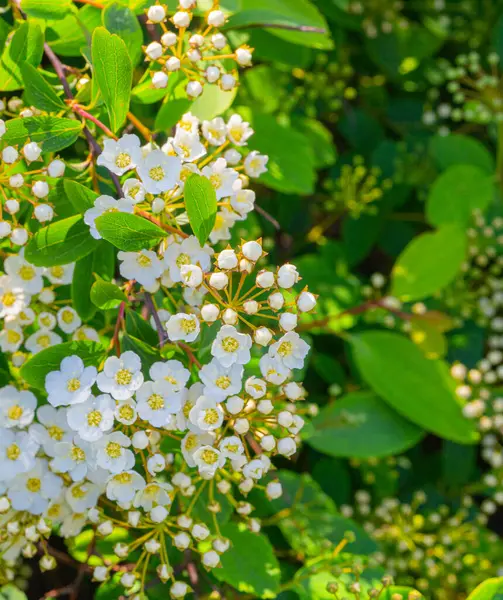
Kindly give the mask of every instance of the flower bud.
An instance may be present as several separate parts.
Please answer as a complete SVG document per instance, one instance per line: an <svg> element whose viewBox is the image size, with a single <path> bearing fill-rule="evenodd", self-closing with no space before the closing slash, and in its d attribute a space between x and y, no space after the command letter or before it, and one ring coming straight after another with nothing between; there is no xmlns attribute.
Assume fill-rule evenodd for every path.
<svg viewBox="0 0 503 600"><path fill-rule="evenodd" d="M220 272L215 272L210 275L209 281L209 285L217 290L221 290L228 286L228 277L226 273Z"/></svg>
<svg viewBox="0 0 503 600"><path fill-rule="evenodd" d="M220 308L214 304L205 304L201 310L201 316L202 320L208 323L212 323L217 320L220 312Z"/></svg>
<svg viewBox="0 0 503 600"><path fill-rule="evenodd" d="M307 291L302 291L297 300L297 305L298 309L302 312L308 312L312 310L316 305L317 301L315 295Z"/></svg>
<svg viewBox="0 0 503 600"><path fill-rule="evenodd" d="M232 269L236 268L238 264L238 260L234 250L230 249L226 249L221 252L218 256L217 263L219 269L225 270Z"/></svg>
<svg viewBox="0 0 503 600"><path fill-rule="evenodd" d="M148 57L152 60L156 60L160 58L161 57L163 53L163 49L161 44L157 42L153 41L155 42L152 42L146 47L145 52Z"/></svg>
<svg viewBox="0 0 503 600"><path fill-rule="evenodd" d="M164 7L160 5L155 5L148 8L147 16L150 21L154 23L159 23L163 21L166 17L166 12Z"/></svg>
<svg viewBox="0 0 503 600"><path fill-rule="evenodd" d="M258 287L266 289L271 287L274 285L275 279L274 273L269 271L263 270L258 273L256 280L256 284Z"/></svg>

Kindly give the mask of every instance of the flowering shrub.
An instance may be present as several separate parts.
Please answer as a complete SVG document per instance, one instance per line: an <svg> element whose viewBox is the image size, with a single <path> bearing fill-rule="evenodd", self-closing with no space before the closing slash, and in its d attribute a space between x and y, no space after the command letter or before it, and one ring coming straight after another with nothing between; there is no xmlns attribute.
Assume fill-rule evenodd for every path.
<svg viewBox="0 0 503 600"><path fill-rule="evenodd" d="M467 0L458 5L436 0L410 4L394 0L221 0L10 0L0 16L0 320L0 598L132 598L271 599L496 600L502 592L503 420L502 261L503 101L500 70L503 4Z"/></svg>

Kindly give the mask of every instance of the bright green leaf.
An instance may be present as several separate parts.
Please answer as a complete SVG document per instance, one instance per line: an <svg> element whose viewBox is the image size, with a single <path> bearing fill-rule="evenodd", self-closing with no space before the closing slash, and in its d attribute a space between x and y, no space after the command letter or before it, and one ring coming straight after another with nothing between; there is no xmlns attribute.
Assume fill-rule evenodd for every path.
<svg viewBox="0 0 503 600"><path fill-rule="evenodd" d="M497 577L488 579L476 587L470 594L466 600L500 600L503 594L503 577Z"/></svg>
<svg viewBox="0 0 503 600"><path fill-rule="evenodd" d="M103 280L100 278L92 285L90 294L91 300L95 306L101 309L106 310L118 307L122 302L126 302L127 298L120 288L114 284Z"/></svg>
<svg viewBox="0 0 503 600"><path fill-rule="evenodd" d="M138 19L131 9L116 2L113 2L106 7L103 12L103 24L110 33L116 34L122 38L126 45L133 65L137 65L143 55L142 49L143 35Z"/></svg>
<svg viewBox="0 0 503 600"><path fill-rule="evenodd" d="M44 35L38 23L34 21L26 21L15 32L10 42L4 49L0 58L0 91L11 91L23 88L24 83L21 72L21 66L25 62L35 67L39 65L43 52Z"/></svg>
<svg viewBox="0 0 503 600"><path fill-rule="evenodd" d="M90 291L93 278L93 253L91 253L76 262L73 274L71 290L72 301L72 305L82 319L85 321L93 317L96 311L96 307L92 303L90 297Z"/></svg>
<svg viewBox="0 0 503 600"><path fill-rule="evenodd" d="M96 219L96 226L101 236L119 249L125 251L138 251L149 247L155 243L160 242L167 234L165 231L153 223L142 217L133 214L118 212L113 212L102 215Z"/></svg>
<svg viewBox="0 0 503 600"><path fill-rule="evenodd" d="M202 94L193 102L190 110L195 116L202 120L210 120L224 113L232 104L236 96L237 91L237 87L230 91L224 91L217 85L208 85L204 87Z"/></svg>
<svg viewBox="0 0 503 600"><path fill-rule="evenodd" d="M206 242L214 226L216 217L217 207L217 202L216 193L210 181L204 176L193 174L187 180L185 184L184 191L185 204L190 224L201 246Z"/></svg>
<svg viewBox="0 0 503 600"><path fill-rule="evenodd" d="M30 17L51 20L63 19L69 12L72 8L72 0L21 0L21 9Z"/></svg>
<svg viewBox="0 0 503 600"><path fill-rule="evenodd" d="M492 174L494 170L494 160L488 149L478 139L464 135L454 133L447 136L442 136L438 135L431 138L429 145L429 152L437 164L440 169L444 170L455 165L471 165L479 168L488 174Z"/></svg>
<svg viewBox="0 0 503 600"><path fill-rule="evenodd" d="M24 63L21 67L21 71L25 86L25 90L29 103L41 110L57 112L61 110L65 110L66 106L53 89L36 68L28 63Z"/></svg>
<svg viewBox="0 0 503 600"><path fill-rule="evenodd" d="M41 145L43 152L57 152L73 144L76 140L82 130L82 124L77 120L59 117L47 116L37 116L33 117L18 118L7 121L6 126L7 130L2 139L9 144L22 146L28 141L36 142Z"/></svg>
<svg viewBox="0 0 503 600"><path fill-rule="evenodd" d="M81 184L76 181L68 179L64 179L64 192L77 213L84 214L89 209L93 207L98 194L88 187Z"/></svg>

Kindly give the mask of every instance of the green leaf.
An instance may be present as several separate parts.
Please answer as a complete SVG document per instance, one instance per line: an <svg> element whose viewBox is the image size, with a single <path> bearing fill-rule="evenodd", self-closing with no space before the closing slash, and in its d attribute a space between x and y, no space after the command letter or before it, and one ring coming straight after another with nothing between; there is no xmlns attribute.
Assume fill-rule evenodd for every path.
<svg viewBox="0 0 503 600"><path fill-rule="evenodd" d="M497 577L488 579L476 587L470 594L466 600L500 600L503 596L503 577Z"/></svg>
<svg viewBox="0 0 503 600"><path fill-rule="evenodd" d="M264 25L269 24L273 25L297 27L312 27L322 30L322 32L297 31L293 30L283 30L279 28L267 28L268 32L287 41L319 49L329 49L333 47L328 26L323 16L310 0L242 0L239 11L230 18L227 28L245 28L249 26Z"/></svg>
<svg viewBox="0 0 503 600"><path fill-rule="evenodd" d="M78 120L59 117L47 116L38 116L34 117L29 117L13 119L6 122L6 132L2 139L9 144L22 146L28 141L36 142L40 144L44 152L57 152L73 144L77 139L82 129L82 125Z"/></svg>
<svg viewBox="0 0 503 600"><path fill-rule="evenodd" d="M114 284L103 280L100 277L92 286L90 295L92 303L99 308L105 310L116 308L123 302L127 302L127 298L120 288Z"/></svg>
<svg viewBox="0 0 503 600"><path fill-rule="evenodd" d="M103 12L103 24L110 33L119 35L126 44L132 64L137 65L143 55L142 51L143 33L137 18L131 9L116 2L107 5Z"/></svg>
<svg viewBox="0 0 503 600"><path fill-rule="evenodd" d="M62 56L80 57L82 48L88 48L91 35L95 28L101 24L102 11L90 5L85 5L79 10L67 15L62 19L48 22L46 32L46 40L55 53Z"/></svg>
<svg viewBox="0 0 503 600"><path fill-rule="evenodd" d="M221 533L223 537L228 538L231 542L231 548L221 556L222 567L213 571L214 576L220 581L226 582L242 593L251 594L256 598L275 599L279 593L280 581L280 567L272 546L266 536L250 532L245 526L230 523L221 527Z"/></svg>
<svg viewBox="0 0 503 600"><path fill-rule="evenodd" d="M154 127L156 131L169 130L176 125L184 113L188 111L192 103L188 98L174 98L168 100L162 104L156 116Z"/></svg>
<svg viewBox="0 0 503 600"><path fill-rule="evenodd" d="M93 208L95 200L99 195L91 189L73 180L65 179L64 182L64 191L67 197L76 211L81 214L84 214L88 209Z"/></svg>
<svg viewBox="0 0 503 600"><path fill-rule="evenodd" d="M370 331L351 336L350 341L355 362L365 382L371 386L377 394L399 413L417 425L441 437L460 443L474 443L478 437L473 422L464 417L461 405L455 393L446 365L442 361L426 359L416 345L408 339L398 334L384 331Z"/></svg>
<svg viewBox="0 0 503 600"><path fill-rule="evenodd" d="M96 219L96 225L99 232L102 237L121 250L126 251L138 251L150 246L161 241L167 234L165 231L153 223L142 217L127 213L117 212L104 214Z"/></svg>
<svg viewBox="0 0 503 600"><path fill-rule="evenodd" d="M327 590L327 585L336 581L338 586L337 596L341 598L349 598L354 595L351 591L351 585L355 580L354 575L346 572L336 576L326 567L331 566L336 567L338 563L337 558L333 560L332 565L327 565L328 557L322 570L313 569L309 564L296 571L292 588L297 593L300 600L333 600L337 597ZM370 569L367 571L363 571L358 578L361 590L360 597L368 598L368 592L372 588L380 588L380 581L375 570ZM381 592L378 599L381 600L383 593Z"/></svg>
<svg viewBox="0 0 503 600"><path fill-rule="evenodd" d="M128 334L124 334L121 340L121 346L124 351L129 350L135 352L140 357L142 365L142 371L145 377L148 378L151 366L156 362L162 360L159 350L140 340Z"/></svg>
<svg viewBox="0 0 503 600"><path fill-rule="evenodd" d="M76 262L73 275L71 289L72 305L82 319L86 321L92 318L96 312L96 308L91 301L90 294L91 284L93 280L93 253L91 253Z"/></svg>
<svg viewBox="0 0 503 600"><path fill-rule="evenodd" d="M307 137L310 143L310 145L314 152L314 165L316 169L326 168L332 166L336 161L336 148L331 133L321 122L311 118L303 118L294 122L295 128Z"/></svg>
<svg viewBox="0 0 503 600"><path fill-rule="evenodd" d="M131 336L145 342L151 346L158 344L158 336L155 330L151 326L148 320L143 319L140 315L133 310L126 310L126 332Z"/></svg>
<svg viewBox="0 0 503 600"><path fill-rule="evenodd" d="M21 66L25 62L35 67L39 65L43 52L44 35L38 23L31 21L27 21L18 28L9 44L5 47L0 58L0 91L11 91L23 88L23 80L21 72Z"/></svg>
<svg viewBox="0 0 503 600"><path fill-rule="evenodd" d="M463 229L455 225L447 225L432 233L425 233L413 239L402 252L393 268L392 275L392 294L404 300L411 301L427 297L444 288L454 280L459 271L465 259L467 244L466 234Z"/></svg>
<svg viewBox="0 0 503 600"><path fill-rule="evenodd" d="M429 153L442 171L454 165L471 165L479 168L488 174L492 174L494 170L494 160L488 149L478 140L472 137L453 133L447 136L441 136L439 135L432 137L429 143Z"/></svg>
<svg viewBox="0 0 503 600"><path fill-rule="evenodd" d="M222 114L232 105L237 93L237 85L233 90L227 91L222 90L218 85L208 85L204 87L202 94L192 103L190 111L197 117L202 120L210 120Z"/></svg>
<svg viewBox="0 0 503 600"><path fill-rule="evenodd" d="M25 254L26 259L36 266L51 266L68 264L86 256L96 248L98 241L89 234L89 228L83 221L81 215L77 215L52 223L48 226L39 230L27 244Z"/></svg>
<svg viewBox="0 0 503 600"><path fill-rule="evenodd" d="M68 14L72 8L72 0L21 0L21 9L30 17L51 20L63 19Z"/></svg>
<svg viewBox="0 0 503 600"><path fill-rule="evenodd" d="M133 69L126 45L119 36L110 34L105 28L99 27L94 30L92 41L92 58L95 76L105 104L107 108L112 131L116 131L124 124L129 107Z"/></svg>
<svg viewBox="0 0 503 600"><path fill-rule="evenodd" d="M269 160L267 165L268 171L258 179L272 189L285 193L308 195L313 192L315 181L315 159L310 143L304 135L290 128L281 126L273 116L262 114L253 115L253 126L255 133L250 139L249 145L250 149L259 151L269 156Z"/></svg>
<svg viewBox="0 0 503 600"><path fill-rule="evenodd" d="M43 390L45 389L45 379L48 373L52 371L59 370L61 361L66 357L72 355L76 355L80 357L86 366L92 365L97 366L106 357L106 349L100 344L96 342L82 341L73 341L56 345L48 348L37 353L22 366L20 372L21 376L29 385L37 388Z"/></svg>
<svg viewBox="0 0 503 600"><path fill-rule="evenodd" d="M363 458L387 456L400 453L417 443L423 437L423 431L402 417L372 392L363 391L350 393L323 408L313 422L314 431L307 441L315 449L331 456Z"/></svg>
<svg viewBox="0 0 503 600"><path fill-rule="evenodd" d="M36 68L28 63L24 63L21 67L21 71L25 87L25 93L28 99L28 102L41 110L56 112L66 109L66 106L53 89Z"/></svg>
<svg viewBox="0 0 503 600"><path fill-rule="evenodd" d="M184 199L190 225L201 246L205 244L215 224L217 208L217 202L216 193L211 183L206 177L196 174L192 174L186 181L184 189Z"/></svg>
<svg viewBox="0 0 503 600"><path fill-rule="evenodd" d="M27 597L25 593L19 589L13 584L8 584L0 587L0 600L27 600Z"/></svg>
<svg viewBox="0 0 503 600"><path fill-rule="evenodd" d="M493 176L476 166L465 164L451 166L436 179L430 190L426 204L426 216L429 223L436 226L451 223L458 223L464 226L471 221L473 209L484 211L492 201L494 194Z"/></svg>

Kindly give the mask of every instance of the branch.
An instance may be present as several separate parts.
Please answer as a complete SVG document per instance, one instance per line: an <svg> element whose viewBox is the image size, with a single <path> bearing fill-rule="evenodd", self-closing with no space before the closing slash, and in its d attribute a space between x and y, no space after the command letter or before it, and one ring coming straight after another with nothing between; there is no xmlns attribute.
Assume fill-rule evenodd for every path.
<svg viewBox="0 0 503 600"><path fill-rule="evenodd" d="M246 24L228 27L227 26L226 30L236 30L254 28L268 28L288 30L297 31L305 33L316 33L325 34L327 33L326 29L312 26L302 25L298 25L282 23L252 23L250 24Z"/></svg>
<svg viewBox="0 0 503 600"><path fill-rule="evenodd" d="M144 296L145 304L147 307L154 320L159 339L161 349L168 340L167 333L164 328L162 324L158 313L156 309L153 301L152 296L149 292L145 292Z"/></svg>

